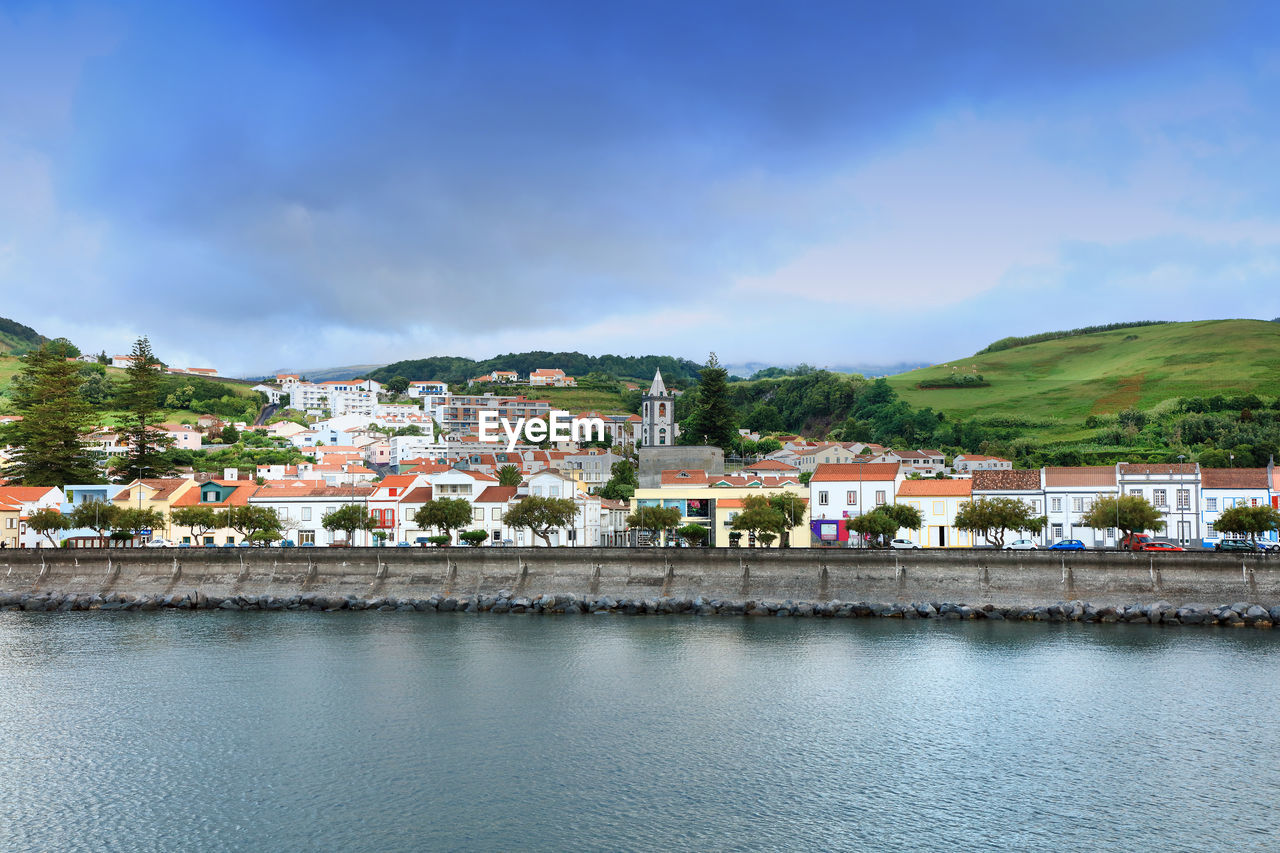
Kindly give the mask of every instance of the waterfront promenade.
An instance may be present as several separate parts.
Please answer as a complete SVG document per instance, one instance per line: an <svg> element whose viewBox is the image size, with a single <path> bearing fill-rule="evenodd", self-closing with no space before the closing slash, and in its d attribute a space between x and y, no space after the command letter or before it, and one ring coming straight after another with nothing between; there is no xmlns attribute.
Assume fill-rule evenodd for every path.
<svg viewBox="0 0 1280 853"><path fill-rule="evenodd" d="M318 609L346 609L353 602L395 606L452 601L457 609L491 610L495 602L528 600L531 610L535 601L588 611L607 601L607 609L664 612L706 611L746 612L765 606L811 613L829 603L885 610L875 615L899 615L917 605L949 603L1013 613L1069 601L1099 609L1163 603L1170 611L1190 602L1210 607L1243 603L1269 610L1280 606L1280 560L1263 556L1202 553L911 551L538 548L518 549L370 549L95 549L12 551L0 555L0 606L18 606L35 596L59 596L52 609L82 609L107 603L199 606L199 598L278 610L302 602Z"/></svg>

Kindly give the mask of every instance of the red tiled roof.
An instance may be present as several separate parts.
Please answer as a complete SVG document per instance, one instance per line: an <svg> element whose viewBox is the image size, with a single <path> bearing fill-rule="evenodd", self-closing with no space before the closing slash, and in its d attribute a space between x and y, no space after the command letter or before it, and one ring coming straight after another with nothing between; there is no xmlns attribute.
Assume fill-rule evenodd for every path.
<svg viewBox="0 0 1280 853"><path fill-rule="evenodd" d="M661 485L706 485L708 481L708 475L704 470L696 469L676 469L661 471Z"/></svg>
<svg viewBox="0 0 1280 853"><path fill-rule="evenodd" d="M895 479L901 467L896 463L821 463L817 467L809 482L885 481Z"/></svg>
<svg viewBox="0 0 1280 853"><path fill-rule="evenodd" d="M794 466L790 465L774 459L765 459L750 465L744 466L743 470L750 471L782 471L791 472L799 470Z"/></svg>
<svg viewBox="0 0 1280 853"><path fill-rule="evenodd" d="M400 500L401 503L424 503L432 499L432 487L428 485L414 488L407 492Z"/></svg>
<svg viewBox="0 0 1280 853"><path fill-rule="evenodd" d="M1101 486L1109 486L1114 487L1116 483L1115 470L1114 466L1074 466L1070 467L1045 467L1044 472L1044 487Z"/></svg>
<svg viewBox="0 0 1280 853"><path fill-rule="evenodd" d="M898 489L898 496L915 497L969 497L971 493L971 481L963 479L940 480L936 479L924 479L920 480L905 480Z"/></svg>
<svg viewBox="0 0 1280 853"><path fill-rule="evenodd" d="M1207 489L1264 489L1268 488L1267 468L1201 468L1201 487Z"/></svg>
<svg viewBox="0 0 1280 853"><path fill-rule="evenodd" d="M506 503L513 499L517 492L517 487L511 486L490 486L486 488L476 497L475 502L480 503Z"/></svg>

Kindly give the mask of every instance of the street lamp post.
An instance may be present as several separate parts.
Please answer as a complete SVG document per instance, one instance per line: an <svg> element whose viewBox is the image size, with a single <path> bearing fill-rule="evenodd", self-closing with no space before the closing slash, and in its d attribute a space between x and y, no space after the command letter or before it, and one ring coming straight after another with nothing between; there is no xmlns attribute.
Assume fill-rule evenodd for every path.
<svg viewBox="0 0 1280 853"><path fill-rule="evenodd" d="M1179 493L1182 489L1178 488L1180 481L1175 484L1175 500L1177 504L1179 519L1178 533L1179 545L1184 545L1189 543L1189 537L1184 541L1183 528L1184 508ZM1185 454L1178 454L1177 457L1179 461L1179 476L1181 476L1181 466L1185 458Z"/></svg>

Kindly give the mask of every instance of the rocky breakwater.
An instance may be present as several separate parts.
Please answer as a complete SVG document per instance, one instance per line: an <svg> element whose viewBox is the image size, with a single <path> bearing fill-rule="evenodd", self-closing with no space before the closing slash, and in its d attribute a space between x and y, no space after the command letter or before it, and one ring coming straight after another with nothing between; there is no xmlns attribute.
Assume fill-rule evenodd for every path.
<svg viewBox="0 0 1280 853"><path fill-rule="evenodd" d="M1214 605L1190 603L1177 606L1167 601L1100 606L1077 600L1030 607L946 602L789 601L657 597L641 598L585 597L572 594L519 595L505 589L494 595L458 596L435 594L427 598L342 596L311 593L286 596L262 595L214 595L195 590L181 593L145 595L118 593L0 592L0 611L51 612L82 611L154 611L159 609L237 611L347 611L577 615L593 614L722 616L752 618L873 618L1105 623L1272 628L1280 624L1280 605L1269 608L1245 601Z"/></svg>

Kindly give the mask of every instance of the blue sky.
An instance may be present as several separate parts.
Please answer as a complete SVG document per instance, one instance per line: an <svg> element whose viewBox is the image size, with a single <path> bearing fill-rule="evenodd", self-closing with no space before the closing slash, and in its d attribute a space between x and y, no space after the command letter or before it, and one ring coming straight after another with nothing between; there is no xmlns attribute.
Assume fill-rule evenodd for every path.
<svg viewBox="0 0 1280 853"><path fill-rule="evenodd" d="M35 3L0 0L0 313L93 350L123 351L144 333L168 362L235 373L533 349L647 353L818 365L948 360L1009 334L1134 319L1280 316L1280 4L1212 2L618 2L197 2Z"/></svg>

